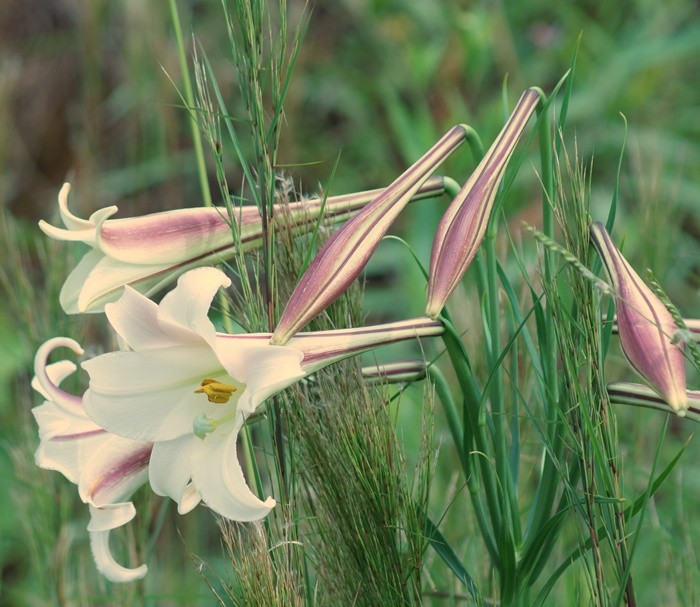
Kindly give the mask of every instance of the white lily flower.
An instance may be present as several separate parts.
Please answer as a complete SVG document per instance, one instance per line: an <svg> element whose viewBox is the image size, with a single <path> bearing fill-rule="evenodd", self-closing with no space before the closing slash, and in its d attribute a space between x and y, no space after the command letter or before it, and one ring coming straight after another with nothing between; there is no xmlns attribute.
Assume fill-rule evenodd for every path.
<svg viewBox="0 0 700 607"><path fill-rule="evenodd" d="M155 492L177 498L191 480L197 493L212 510L229 519L248 521L263 518L275 504L274 498L260 499L248 488L236 454L237 436L245 421L267 398L326 365L382 344L420 336L439 335L443 329L439 322L425 318L373 327L297 334L284 346L271 345L269 333L232 335L217 332L208 317L210 304L218 289L230 285L230 281L219 269L199 268L183 274L177 285L158 305L127 286L120 301L106 306L105 311L112 326L132 350L104 354L82 364L90 376L90 386L84 397L85 409L96 423L114 433L134 440L154 442L149 471L151 485Z"/></svg>
<svg viewBox="0 0 700 607"><path fill-rule="evenodd" d="M106 303L116 301L122 293L122 286L129 285L148 296L165 287L187 270L218 263L262 246L262 221L256 206L247 206L235 208L234 219L238 236L238 246L234 245L231 224L226 208L201 207L175 210L122 219L110 219L119 210L115 205L95 211L87 221L75 216L68 208L69 183L61 188L58 198L60 216L66 228L55 227L42 220L38 226L49 236L58 240L84 242L92 247L68 277L60 293L60 302L66 313L101 312ZM275 206L273 216L283 217L286 224L300 233L313 229L320 215L329 220L341 221L350 217L384 190L379 189L356 193ZM443 178L437 177L427 181L414 195L415 200L439 195L444 191Z"/></svg>
<svg viewBox="0 0 700 607"><path fill-rule="evenodd" d="M65 360L47 366L47 358L55 348L66 347L81 355L82 350L76 341L66 338L53 338L39 348L35 358L35 376L31 384L47 401L32 410L39 427L40 443L35 456L37 465L46 469L57 470L78 486L80 498L90 506L91 520L88 526L92 551L98 570L108 579L115 582L126 582L142 578L147 572L146 565L130 569L117 564L109 550L109 534L111 530L129 522L136 514L133 504L127 500L135 490L146 482L152 446L150 442L136 441L111 434L90 420L84 410L81 398L66 392L59 387L60 383L75 371L76 367L72 362ZM192 500L191 488L186 496L181 496L181 503L196 501Z"/></svg>

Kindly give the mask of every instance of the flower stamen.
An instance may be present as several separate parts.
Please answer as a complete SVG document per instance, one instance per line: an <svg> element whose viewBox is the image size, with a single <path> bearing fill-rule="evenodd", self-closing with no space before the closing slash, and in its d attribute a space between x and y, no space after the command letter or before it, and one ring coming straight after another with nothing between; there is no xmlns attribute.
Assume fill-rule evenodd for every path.
<svg viewBox="0 0 700 607"><path fill-rule="evenodd" d="M232 393L238 389L234 386L220 382L212 378L205 378L201 383L201 387L195 390L194 393L202 393L206 394L209 401L216 404L225 404L230 400Z"/></svg>

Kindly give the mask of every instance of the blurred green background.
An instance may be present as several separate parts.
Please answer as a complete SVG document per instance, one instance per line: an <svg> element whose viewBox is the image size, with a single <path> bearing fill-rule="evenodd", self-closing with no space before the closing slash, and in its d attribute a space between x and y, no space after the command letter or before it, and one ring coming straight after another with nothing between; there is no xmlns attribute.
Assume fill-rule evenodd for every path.
<svg viewBox="0 0 700 607"><path fill-rule="evenodd" d="M638 268L651 267L679 308L688 316L700 317L700 89L696 80L700 62L700 7L693 0L566 1L413 2L409 0L317 0L288 99L279 159L301 193L314 193L328 187L335 194L387 185L454 123L463 122L475 127L488 147L507 115L502 98L506 81L510 106L525 87L536 85L549 92L570 65L576 42L581 38L565 143L585 162L593 162L591 199L594 217L603 218L613 190L627 120L627 146L622 167L619 221L626 254ZM17 451L31 455L36 444L28 411L37 401L26 385L36 344L62 331L74 336L100 330L93 319L65 319L57 309L56 293L77 249L43 244L35 225L38 218L55 218L57 190L66 178L74 183L72 207L80 216L117 202L122 216L201 204L188 119L177 92L180 77L168 3L133 0L4 0L0 5L0 197L6 229L0 247L3 291L0 318L0 500L0 597L8 587L25 587L16 604L41 604L41 591L31 592L32 566L20 496L27 486L17 467ZM697 541L700 529L694 518L700 503L699 449L693 443L647 521L651 532L637 555L636 579L642 604L690 604L699 597ZM421 313L423 300L406 255L393 244L383 245L369 270L368 312L378 319ZM234 115L237 110L237 83L218 1L178 0L180 16L190 49L194 38L208 56ZM641 488L651 459L645 427L658 427L657 413L622 413L628 482ZM534 154L531 166L524 165L506 210L512 232L520 232L520 220L538 223L540 195ZM425 261L445 201L408 210L398 228ZM463 182L475 164L465 147L445 167L446 173ZM687 439L693 428L674 422L675 449ZM243 177L228 152L228 183L238 185ZM48 256L58 276L44 277L40 261ZM297 22L304 4L290 1L290 22ZM340 161L332 185L329 180L338 156ZM450 469L438 468L449 485ZM183 578L197 584L196 571ZM212 167L212 192L218 192Z"/></svg>

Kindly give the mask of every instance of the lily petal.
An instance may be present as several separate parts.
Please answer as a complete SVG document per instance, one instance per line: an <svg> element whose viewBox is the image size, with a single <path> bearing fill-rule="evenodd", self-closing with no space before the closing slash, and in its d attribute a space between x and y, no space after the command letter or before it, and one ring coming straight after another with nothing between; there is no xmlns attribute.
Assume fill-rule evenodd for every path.
<svg viewBox="0 0 700 607"><path fill-rule="evenodd" d="M238 435L243 423L243 416L238 416L234 427L224 432L215 432L206 436L204 440L192 442L192 476L194 484L208 506L220 515L233 520L244 521L258 520L266 516L276 503L274 499L270 497L262 501L250 491L237 458L236 447Z"/></svg>
<svg viewBox="0 0 700 607"><path fill-rule="evenodd" d="M166 264L144 265L128 265L105 256L102 252L95 250L88 252L69 275L60 292L59 301L64 311L69 314L102 311L106 303L115 301L120 296L123 285L131 285L143 292L155 292L164 280L169 282L172 268Z"/></svg>
<svg viewBox="0 0 700 607"><path fill-rule="evenodd" d="M112 327L116 332L133 350L152 349L176 346L179 342L161 328L158 322L158 305L126 285L122 297L116 302L105 305L105 313Z"/></svg>
<svg viewBox="0 0 700 607"><path fill-rule="evenodd" d="M188 512L198 504L201 498L198 493L190 482L191 478L190 465L192 441L197 440L189 434L174 440L158 442L154 446L149 469L149 476L151 487L156 494L169 497L178 503L178 513L183 514Z"/></svg>
<svg viewBox="0 0 700 607"><path fill-rule="evenodd" d="M292 347L270 345L269 343L259 343L245 336L217 334L215 345L217 356L231 377L245 378L246 386L237 403L238 410L246 417L270 396L291 385L306 375L300 364L304 356L302 352ZM270 334L264 334L266 341L270 338Z"/></svg>
<svg viewBox="0 0 700 607"><path fill-rule="evenodd" d="M215 329L208 317L208 312L214 296L221 287L228 287L231 283L230 279L220 270L210 267L205 267L190 271L180 277L177 286L164 297L158 309L158 320L162 328L173 326L180 331L190 332L194 340L203 340L213 347L215 338Z"/></svg>
<svg viewBox="0 0 700 607"><path fill-rule="evenodd" d="M48 400L43 405L33 408L32 412L39 427L40 443L35 454L35 462L40 468L58 471L74 484L78 483L83 469L83 465L87 457L101 446L104 440L105 431L90 420L84 415L74 414Z"/></svg>
<svg viewBox="0 0 700 607"><path fill-rule="evenodd" d="M98 449L94 450L86 460L81 471L79 483L79 493L82 500L97 507L111 504L131 495L148 480L148 466L153 446L150 442L139 444L135 441L115 435L107 435Z"/></svg>
<svg viewBox="0 0 700 607"><path fill-rule="evenodd" d="M91 520L88 526L92 553L98 569L106 578L113 582L120 583L130 582L143 578L149 570L145 564L133 569L125 568L117 563L111 553L109 546L109 535L111 530L125 524L134 518L136 512L132 502L125 502L97 508L90 505Z"/></svg>
<svg viewBox="0 0 700 607"><path fill-rule="evenodd" d="M39 227L49 236L58 240L77 241L81 241L91 245L95 245L97 232L104 221L117 212L117 207L113 206L101 209L92 214L89 220L84 220L79 218L72 214L68 208L68 194L70 191L70 184L65 182L59 193L58 201L61 218L67 229L57 228L42 220L39 223Z"/></svg>
<svg viewBox="0 0 700 607"><path fill-rule="evenodd" d="M136 513L131 502L122 502L146 481L148 463L152 447L150 443L138 442L110 434L87 417L80 398L62 391L58 384L77 368L67 360L47 366L47 360L52 351L60 347L67 347L78 353L83 353L77 342L66 338L53 338L40 347L35 358L35 377L32 384L47 400L32 411L38 423L41 442L35 457L38 466L59 471L78 486L81 499L90 506L92 518L88 527L94 559L100 571L112 581L123 582L143 577L148 569L144 566L131 570L118 565L111 556L108 543L110 530L131 520Z"/></svg>
<svg viewBox="0 0 700 607"><path fill-rule="evenodd" d="M672 409L683 416L689 405L686 389L685 360L681 346L672 343L677 327L671 315L661 301L645 284L614 245L604 226L598 222L590 226L591 239L603 262L619 297L616 301L617 316L620 339L623 351L633 368L661 394Z"/></svg>
<svg viewBox="0 0 700 607"><path fill-rule="evenodd" d="M57 348L64 347L71 349L75 354L82 355L84 351L77 342L69 338L59 337L51 339L46 342L38 349L34 359L35 383L41 386L42 390L42 395L46 398L68 408L81 406L81 399L60 389L54 382L47 371L47 363L49 355Z"/></svg>
<svg viewBox="0 0 700 607"><path fill-rule="evenodd" d="M230 244L232 240L231 228L225 208L201 207L162 212L135 218L116 219L103 226L97 235L97 245L102 252L110 258L130 264L150 264L155 258L160 263L171 265L180 263L185 259L199 257ZM246 225L260 218L256 207L241 207L238 216Z"/></svg>
<svg viewBox="0 0 700 607"><path fill-rule="evenodd" d="M300 333L290 340L289 345L303 352L302 368L309 374L330 364L379 346L397 342L408 339L441 335L444 331L443 323L424 317L379 325L349 329Z"/></svg>

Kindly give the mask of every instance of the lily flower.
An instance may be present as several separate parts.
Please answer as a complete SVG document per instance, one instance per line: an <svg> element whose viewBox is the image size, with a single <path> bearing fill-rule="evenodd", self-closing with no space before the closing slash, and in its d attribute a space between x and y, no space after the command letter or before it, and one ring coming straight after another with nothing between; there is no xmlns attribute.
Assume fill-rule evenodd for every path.
<svg viewBox="0 0 700 607"><path fill-rule="evenodd" d="M134 491L147 481L148 467L152 446L149 442L130 440L107 432L88 418L84 410L81 398L66 392L59 387L61 382L75 371L76 367L72 362L65 360L47 366L47 358L56 348L67 347L77 354L83 354L77 342L67 338L53 338L40 347L35 358L35 376L32 382L32 387L46 399L44 403L31 410L39 426L40 444L35 456L36 463L41 468L60 471L69 481L77 485L81 500L89 506L91 518L88 528L92 551L98 570L108 579L115 582L126 582L142 578L147 572L146 564L131 570L116 563L109 550L109 534L111 530L127 523L135 516L136 512L132 502L127 501ZM188 499L193 508L198 501L191 490L189 495L182 500L183 505Z"/></svg>
<svg viewBox="0 0 700 607"><path fill-rule="evenodd" d="M444 160L466 140L467 126L457 125L451 129L415 163L331 237L322 247L312 261L290 297L274 332L273 343L284 344L297 332L338 298L359 275L393 222L413 196L426 184L429 177Z"/></svg>
<svg viewBox="0 0 700 607"><path fill-rule="evenodd" d="M611 404L623 404L653 409L665 412L669 412L668 403L653 390L644 385L634 383L622 382L614 382L607 385L607 390ZM687 411L686 418L700 423L700 391L694 390L688 390L687 394L689 405Z"/></svg>
<svg viewBox="0 0 700 607"><path fill-rule="evenodd" d="M539 94L535 89L529 89L523 93L508 121L486 154L444 214L436 231L431 256L426 314L432 318L437 318L441 312L449 295L453 292L476 254L484 237L498 189L513 151L530 117L539 103Z"/></svg>
<svg viewBox="0 0 700 607"><path fill-rule="evenodd" d="M614 245L604 226L600 223L593 223L590 228L591 239L607 270L617 295L616 302L618 329L623 352L632 366L668 404L678 415L683 416L688 408L688 397L686 389L685 361L681 343L673 343L678 328L670 313L654 293L649 289Z"/></svg>
<svg viewBox="0 0 700 607"><path fill-rule="evenodd" d="M231 224L226 208L201 207L176 210L123 219L109 219L119 210L115 205L95 211L88 220L75 217L68 208L69 183L65 183L60 191L58 199L60 215L66 228L55 227L42 220L38 225L47 235L58 240L84 242L92 247L68 277L60 293L60 302L66 313L101 312L105 304L117 300L126 284L146 295L154 294L189 269L225 261L239 252L243 253L262 247L262 221L256 206L246 206L235 209L235 217L238 246L234 245ZM353 194L329 197L325 201L318 199L276 206L276 216L300 233L313 229L320 215L333 221L341 221L350 217L384 190L378 189ZM414 199L427 198L443 193L442 178L436 176L415 193Z"/></svg>
<svg viewBox="0 0 700 607"><path fill-rule="evenodd" d="M90 376L90 385L84 396L85 409L94 421L111 432L134 440L154 443L148 476L155 492L177 498L191 480L196 492L211 509L230 520L251 521L264 517L275 504L274 498L259 499L248 487L236 455L236 445L238 434L246 420L269 397L308 375L332 363L380 345L406 339L440 334L443 330L441 323L425 318L371 327L304 333L297 335L284 346L271 345L269 333L231 335L217 332L208 317L208 309L218 289L231 284L223 272L214 268L198 268L181 275L177 285L158 305L127 286L119 302L106 305L105 311L111 325L131 350L104 354L81 364Z"/></svg>

